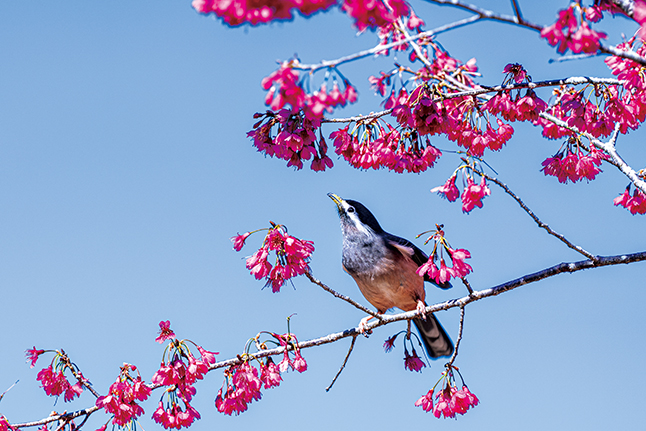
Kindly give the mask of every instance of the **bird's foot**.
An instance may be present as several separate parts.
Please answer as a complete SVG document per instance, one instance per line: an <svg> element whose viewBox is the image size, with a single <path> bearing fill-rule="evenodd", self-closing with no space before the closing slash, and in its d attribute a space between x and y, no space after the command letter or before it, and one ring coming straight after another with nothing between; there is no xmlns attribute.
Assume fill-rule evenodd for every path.
<svg viewBox="0 0 646 431"><path fill-rule="evenodd" d="M366 328L368 321L372 319L374 317L372 316L368 316L360 320L358 327L360 333L367 337L368 335L372 333L372 331Z"/></svg>
<svg viewBox="0 0 646 431"><path fill-rule="evenodd" d="M416 310L420 315L420 317L424 320L426 320L426 305L423 301L419 300L418 300L416 308Z"/></svg>

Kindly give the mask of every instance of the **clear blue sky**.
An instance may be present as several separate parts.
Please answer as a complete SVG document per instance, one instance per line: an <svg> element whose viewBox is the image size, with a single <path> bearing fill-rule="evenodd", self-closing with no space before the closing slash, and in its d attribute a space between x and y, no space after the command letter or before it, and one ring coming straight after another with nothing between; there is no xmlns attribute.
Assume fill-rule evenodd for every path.
<svg viewBox="0 0 646 431"><path fill-rule="evenodd" d="M0 412L14 422L40 419L55 411L79 409L94 404L89 393L69 405L46 396L34 379L49 357L30 370L23 358L25 348L64 348L99 392L105 393L124 361L136 364L148 381L161 361L162 349L154 340L160 320L170 320L179 337L191 339L226 358L239 353L247 340L261 330L285 331L285 318L295 312L291 329L303 340L356 326L363 314L301 278L274 295L248 274L243 261L259 237L240 253L232 251L229 236L275 222L286 224L292 234L315 242L312 268L316 276L339 291L363 301L353 280L341 270L339 221L328 191L360 201L372 210L387 231L409 238L442 222L452 244L472 251L472 287L483 289L563 261L582 259L543 232L494 185L483 209L464 216L459 207L429 193L429 189L444 182L459 159L447 153L434 169L419 175L353 171L340 159L330 172L292 171L281 161L262 157L245 137L253 122L252 113L265 110L260 80L276 68L275 62L297 54L305 62L332 59L375 45L375 34L356 36L347 17L335 11L264 27L231 29L192 10L189 2L2 2L0 9L0 311L0 391L21 380L0 402ZM194 405L203 416L191 429L290 427L318 430L361 428L392 429L637 429L644 424L642 409L645 343L643 330L644 263L555 277L467 307L464 340L456 363L482 404L457 420L437 420L412 404L438 380L444 362L437 361L421 374L404 371L401 350L383 354L382 341L404 327L403 323L378 329L369 339L359 339L345 371L329 394L324 391L343 360L350 340L303 352L310 368L303 374L291 373L239 417L226 417L215 410L213 401L222 381L221 372L210 373L198 386ZM629 182L611 166L591 184L562 185L539 172L541 161L555 153L561 143L543 140L538 130L520 124L507 148L487 159L499 174L549 225L593 253L605 255L641 251L646 243L645 219L610 204ZM573 75L610 76L601 59L549 64L557 53L533 32L493 23L482 23L440 36L439 41L458 59L477 58L484 84L499 84L505 63L521 62L536 81ZM359 88L360 102L340 113L349 115L379 109L366 78L393 65L391 59L368 59L340 69ZM416 2L412 4L430 29L466 15L461 11ZM538 23L552 23L563 1L521 2L526 18ZM643 130L620 138L619 150L635 168L644 167ZM636 26L619 17L601 23L613 44ZM454 310L437 315L454 339L457 333L458 312ZM445 292L428 289L429 303L465 295L462 287ZM149 419L161 394L158 390L145 405L144 430L160 429ZM97 429L108 417L101 411L92 417L86 429ZM509 1L482 2L510 14ZM453 146L438 138L436 146L449 150Z"/></svg>

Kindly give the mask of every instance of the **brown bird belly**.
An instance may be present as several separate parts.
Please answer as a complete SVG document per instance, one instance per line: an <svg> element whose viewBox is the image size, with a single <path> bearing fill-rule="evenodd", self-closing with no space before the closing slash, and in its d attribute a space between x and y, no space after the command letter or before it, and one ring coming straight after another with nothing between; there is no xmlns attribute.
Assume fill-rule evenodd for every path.
<svg viewBox="0 0 646 431"><path fill-rule="evenodd" d="M348 273L353 277L365 298L381 313L391 308L396 307L405 311L410 311L416 309L418 300L425 301L424 281L416 272L418 267L407 255L400 258L391 260L391 263L375 267L372 271L359 274Z"/></svg>

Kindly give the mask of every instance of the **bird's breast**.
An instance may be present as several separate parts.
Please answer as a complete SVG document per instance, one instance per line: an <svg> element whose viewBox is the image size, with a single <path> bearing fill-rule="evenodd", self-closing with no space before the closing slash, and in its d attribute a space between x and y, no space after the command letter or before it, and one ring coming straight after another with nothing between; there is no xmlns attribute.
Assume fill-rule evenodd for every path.
<svg viewBox="0 0 646 431"><path fill-rule="evenodd" d="M380 244L364 245L360 246L354 244L349 247L344 247L343 260L343 267L354 279L365 298L382 313L391 308L396 307L406 311L415 309L418 300L424 300L424 293L423 278L416 273L417 265L407 256L396 253Z"/></svg>

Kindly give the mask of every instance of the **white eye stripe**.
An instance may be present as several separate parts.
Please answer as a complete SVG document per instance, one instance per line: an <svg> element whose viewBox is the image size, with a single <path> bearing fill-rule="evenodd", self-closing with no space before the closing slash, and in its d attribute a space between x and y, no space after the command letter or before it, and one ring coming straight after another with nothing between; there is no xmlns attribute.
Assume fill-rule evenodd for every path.
<svg viewBox="0 0 646 431"><path fill-rule="evenodd" d="M353 224L356 228L358 230L363 233L367 235L372 235L373 233L372 229L362 223L359 218L357 213L355 212L347 212L348 215Z"/></svg>

